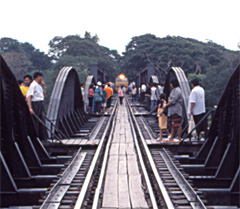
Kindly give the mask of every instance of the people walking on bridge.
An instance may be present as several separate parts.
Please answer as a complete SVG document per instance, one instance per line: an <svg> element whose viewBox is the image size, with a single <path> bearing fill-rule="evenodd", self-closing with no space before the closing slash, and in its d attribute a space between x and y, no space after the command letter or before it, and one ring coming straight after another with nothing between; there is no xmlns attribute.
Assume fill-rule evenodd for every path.
<svg viewBox="0 0 240 209"><path fill-rule="evenodd" d="M110 83L107 83L107 84L104 89L105 89L105 90L107 93L107 112L109 113L111 105L112 96L113 94L113 90L110 86Z"/></svg>
<svg viewBox="0 0 240 209"><path fill-rule="evenodd" d="M88 108L88 113L90 113L92 109L93 104L93 100L94 94L93 84L92 83L89 87L88 92L88 99L89 103Z"/></svg>
<svg viewBox="0 0 240 209"><path fill-rule="evenodd" d="M140 92L140 97L139 101L142 102L144 102L145 98L146 86L143 82L141 85Z"/></svg>
<svg viewBox="0 0 240 209"><path fill-rule="evenodd" d="M102 84L101 82L97 82L97 86L96 86L94 94L95 94L94 98L95 102L94 107L95 105L95 110L96 114L99 114L101 111L101 106L102 102L103 92L101 88Z"/></svg>
<svg viewBox="0 0 240 209"><path fill-rule="evenodd" d="M157 83L154 83L152 88L151 89L151 110L150 114L151 114L156 110L157 106L157 101L156 92L158 85Z"/></svg>
<svg viewBox="0 0 240 209"><path fill-rule="evenodd" d="M37 131L37 133L39 137L42 141L46 141L47 139L47 134L46 129L43 124L39 121L39 119L43 122L45 123L44 110L44 98L46 98L46 91L45 84L43 80L43 74L40 72L35 72L33 75L34 80L33 81L30 86L26 95L30 113L34 115L34 114L37 116L33 117L34 121Z"/></svg>
<svg viewBox="0 0 240 209"><path fill-rule="evenodd" d="M198 123L201 121L204 116L206 111L205 106L205 92L203 88L199 85L199 80L196 78L192 80L191 83L192 90L189 97L188 114L189 115L193 116L193 118L196 126L198 124L198 125L196 129L198 140L201 133L202 136L203 135L205 130L205 126L206 122L204 121L202 121L199 125Z"/></svg>
<svg viewBox="0 0 240 209"><path fill-rule="evenodd" d="M145 101L144 99L145 106L148 111L150 111L151 101L151 87L149 83L147 83L146 87L145 96L144 94L145 97Z"/></svg>
<svg viewBox="0 0 240 209"><path fill-rule="evenodd" d="M83 102L85 102L84 93L84 83L81 83L81 88L82 98Z"/></svg>
<svg viewBox="0 0 240 209"><path fill-rule="evenodd" d="M182 117L182 106L183 101L182 94L181 90L179 86L178 80L174 78L174 79L171 80L170 83L172 90L170 94L169 102L163 108L164 111L164 109L168 108L168 111L169 125L171 128L171 135L169 139L172 142L180 142L181 140L182 129L181 125ZM178 136L177 141L173 140L176 133L176 131ZM163 110L162 112L161 112L163 115Z"/></svg>
<svg viewBox="0 0 240 209"><path fill-rule="evenodd" d="M120 86L122 87L118 90L118 94L120 101L121 106L123 104L124 92L123 87L125 86Z"/></svg>
<svg viewBox="0 0 240 209"><path fill-rule="evenodd" d="M137 93L137 89L135 85L133 85L132 88L132 102L133 104L136 100Z"/></svg>
<svg viewBox="0 0 240 209"><path fill-rule="evenodd" d="M20 87L22 93L25 98L26 98L27 93L29 89L29 87L32 81L32 76L30 75L25 75L24 78L24 84L21 86Z"/></svg>
<svg viewBox="0 0 240 209"><path fill-rule="evenodd" d="M169 137L169 133L167 127L167 109L164 109L164 108L166 105L166 96L163 92L160 96L160 103L158 107L158 119L159 123L160 133L159 141L162 142L163 140L163 131L165 131Z"/></svg>
<svg viewBox="0 0 240 209"><path fill-rule="evenodd" d="M107 102L107 93L105 89L104 90L104 85L101 86L103 94L102 99L102 112L104 115L105 111Z"/></svg>
<svg viewBox="0 0 240 209"><path fill-rule="evenodd" d="M160 103L160 96L164 91L164 87L163 83L160 83L157 88L156 91L157 106L158 107Z"/></svg>

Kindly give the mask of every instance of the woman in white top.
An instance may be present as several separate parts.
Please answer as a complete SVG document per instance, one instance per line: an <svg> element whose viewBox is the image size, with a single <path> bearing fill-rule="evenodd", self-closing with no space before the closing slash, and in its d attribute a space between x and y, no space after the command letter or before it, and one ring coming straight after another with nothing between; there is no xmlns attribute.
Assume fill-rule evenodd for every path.
<svg viewBox="0 0 240 209"><path fill-rule="evenodd" d="M136 99L137 93L137 89L135 85L133 85L132 88L132 102L133 104Z"/></svg>

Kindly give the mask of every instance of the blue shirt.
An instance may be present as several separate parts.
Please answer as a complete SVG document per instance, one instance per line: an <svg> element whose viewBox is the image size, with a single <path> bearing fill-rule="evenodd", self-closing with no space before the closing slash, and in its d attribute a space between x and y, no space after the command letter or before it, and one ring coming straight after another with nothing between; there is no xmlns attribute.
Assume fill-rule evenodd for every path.
<svg viewBox="0 0 240 209"><path fill-rule="evenodd" d="M95 101L102 101L102 97L103 93L102 89L100 87L96 87L94 94L95 92Z"/></svg>

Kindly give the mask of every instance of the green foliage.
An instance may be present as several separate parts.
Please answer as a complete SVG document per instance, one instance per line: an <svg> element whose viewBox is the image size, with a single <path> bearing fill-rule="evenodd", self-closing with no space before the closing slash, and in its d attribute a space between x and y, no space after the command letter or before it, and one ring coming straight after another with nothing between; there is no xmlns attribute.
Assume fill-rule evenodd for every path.
<svg viewBox="0 0 240 209"><path fill-rule="evenodd" d="M168 36L164 38L159 38L154 35L150 34L146 34L141 36L133 37L126 47L126 51L123 56L121 60L121 67L122 71L128 75L130 79L134 80L137 72L145 67L147 63L152 63L158 70L159 76L164 80L169 68L173 66L178 66L183 68L187 75L189 73L200 74L205 74L214 66L219 66L226 62L227 62L230 67L235 67L239 60L239 56L238 52L225 49L224 47L211 42L205 43L190 38L174 37Z"/></svg>
<svg viewBox="0 0 240 209"><path fill-rule="evenodd" d="M42 52L41 52L37 49L36 49L30 44L26 42L27 43L21 43L14 39L8 38L3 38L1 39L0 40L0 50L12 71L13 71L17 78L21 78L28 72L33 70L37 70L44 71L50 68L51 66L51 61L49 57Z"/></svg>
<svg viewBox="0 0 240 209"><path fill-rule="evenodd" d="M77 66L78 64L84 66L84 68L87 68L89 64L97 63L110 75L111 80L116 76L116 72L118 68L118 64L120 57L116 50L111 50L105 47L101 46L97 43L99 39L97 35L92 37L90 33L86 31L84 39L77 35L71 35L63 38L59 36L54 37L49 43L50 48L48 56L54 60L58 62L62 63L61 59L67 56L67 60L73 59L74 64Z"/></svg>
<svg viewBox="0 0 240 209"><path fill-rule="evenodd" d="M86 78L87 78L88 72L87 68L88 66L84 63L92 64L96 63L88 57L75 57L67 55L62 57L61 57L55 65L54 64L53 70L58 72L65 66L71 66L75 68L78 73L80 81L81 82L85 82Z"/></svg>
<svg viewBox="0 0 240 209"><path fill-rule="evenodd" d="M189 81L196 77L200 79L201 85L205 88L206 96L207 106L212 106L217 104L229 78L232 72L240 61L240 52L228 50L223 47L212 42L204 43L190 38L174 37L168 36L163 38L159 38L154 35L149 34L133 37L126 47L126 50L121 57L116 50L112 50L98 44L99 40L97 35L91 36L90 32L86 31L83 38L78 35L70 35L65 37L57 36L50 40L49 45L50 49L47 55L37 49L29 43L19 43L16 39L8 38L4 38L0 39L0 52L7 62L10 68L15 74L17 79L21 78L27 73L33 74L37 70L43 71L44 79L46 84L48 97L46 101L48 103L57 76L62 67L67 66L73 66L77 71L81 82L85 82L88 72L89 65L97 63L109 74L110 80L114 81L115 76L122 72L126 74L131 82L135 80L137 72L146 67L147 63L152 63L158 71L158 76L164 81L168 70L173 66L178 66L182 68L188 76Z"/></svg>
<svg viewBox="0 0 240 209"><path fill-rule="evenodd" d="M201 81L201 85L205 88L207 106L211 107L217 104L220 98L228 80L232 72L240 61L240 52L228 50L223 47L212 42L204 43L190 38L174 37L168 36L164 38L159 38L151 34L146 34L141 36L133 37L126 47L126 51L120 62L121 70L128 76L130 80L135 80L136 73L145 68L148 63L152 63L158 71L158 75L162 81L164 81L167 73L170 68L174 66L182 68L188 76L189 81L196 77Z"/></svg>

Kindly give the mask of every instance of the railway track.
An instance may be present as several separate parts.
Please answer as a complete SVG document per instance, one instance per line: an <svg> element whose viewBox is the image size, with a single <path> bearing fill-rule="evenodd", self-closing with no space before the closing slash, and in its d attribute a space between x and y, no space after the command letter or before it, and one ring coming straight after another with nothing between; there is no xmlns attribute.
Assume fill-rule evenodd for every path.
<svg viewBox="0 0 240 209"><path fill-rule="evenodd" d="M92 149L87 148L85 149L80 147L72 159L62 170L62 172L58 175L59 179L52 184L41 201L42 202L41 209L45 209L50 208L54 209L57 208L88 208L88 204L91 204L92 196L91 191L95 188L98 181L99 176L99 172L101 168L104 152L110 131L112 121L113 121L117 105L116 101L113 110L108 120L102 116L103 117L100 121L99 126L94 129L93 137L100 139L100 143L96 146L91 148ZM86 197L87 193L89 195Z"/></svg>
<svg viewBox="0 0 240 209"><path fill-rule="evenodd" d="M147 205L146 208L173 208L184 209L192 208L199 209L206 208L205 201L202 201L203 195L193 187L192 182L188 179L188 175L180 167L178 161L175 160L169 151L163 148L155 147L149 148L145 141L145 137L151 137L148 126L144 125L145 121L140 118L136 118L126 98L126 105L129 121L134 142L134 146L137 157L137 162L142 178L142 188ZM59 179L54 181L42 200L41 209L54 208L72 208L76 209L81 208L102 208L104 192L104 185L106 179L106 175L110 149L113 138L113 134L116 123L116 113L118 110L117 101L111 115L107 121L106 118L98 129L98 133L92 133L95 137L99 136L101 131L101 139L99 145L91 149L80 147L70 162L63 168L61 173L58 175ZM134 208L133 206L128 208Z"/></svg>
<svg viewBox="0 0 240 209"><path fill-rule="evenodd" d="M155 189L154 193L157 199L158 204L158 208L197 208L201 209L206 208L205 203L207 203L200 198L204 198L201 192L200 192L195 188L193 188L192 182L187 178L190 177L186 174L180 166L179 162L176 160L174 158L170 152L163 148L159 148L158 146L149 148L146 143L145 139L148 139L152 137L151 131L141 116L139 118L135 117L132 109L129 103L128 104L132 118L135 124L136 130L138 134L138 142L144 157L145 164L147 165L149 177L150 177L152 184Z"/></svg>

